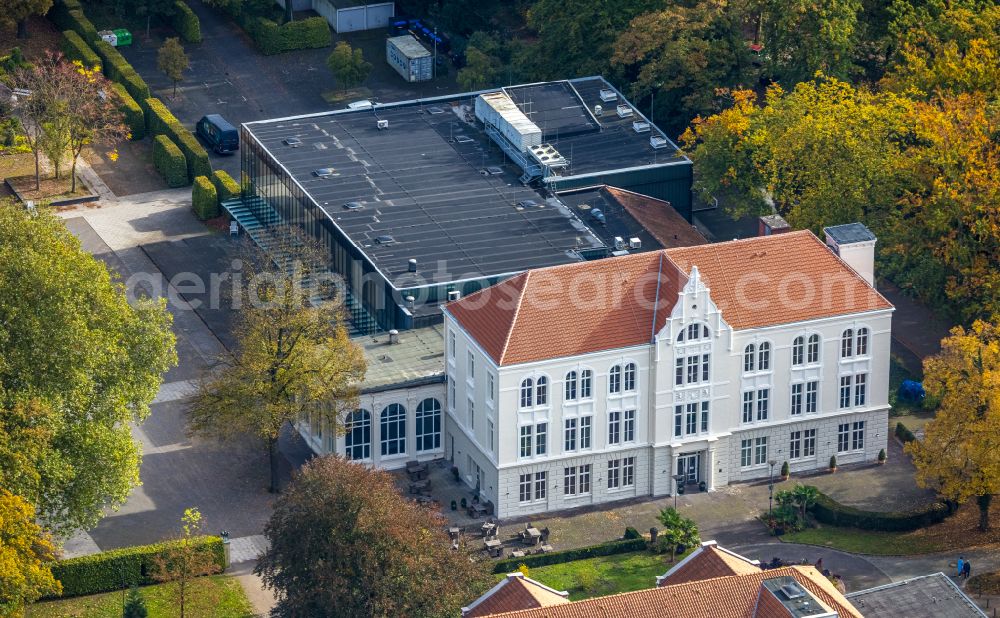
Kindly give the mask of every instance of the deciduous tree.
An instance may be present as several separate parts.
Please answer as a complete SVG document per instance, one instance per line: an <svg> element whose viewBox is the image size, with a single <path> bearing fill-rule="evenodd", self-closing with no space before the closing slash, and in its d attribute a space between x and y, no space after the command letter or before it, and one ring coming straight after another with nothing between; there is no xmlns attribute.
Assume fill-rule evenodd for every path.
<svg viewBox="0 0 1000 618"><path fill-rule="evenodd" d="M812 79L817 72L842 79L849 77L853 69L852 62L859 16L862 5L861 0L762 0L762 39L767 64L773 76L790 88L799 82Z"/></svg>
<svg viewBox="0 0 1000 618"><path fill-rule="evenodd" d="M274 616L336 615L363 618L382 616L456 616L461 608L492 585L485 563L471 560L465 552L451 550L442 516L399 495L390 473L346 460L337 456L325 456L308 462L278 499L264 533L271 545L254 570L263 578L266 586L279 594Z"/></svg>
<svg viewBox="0 0 1000 618"><path fill-rule="evenodd" d="M196 508L186 508L181 519L182 527L176 543L155 558L153 576L157 581L174 583L174 591L180 618L184 618L187 598L187 590L193 578L208 575L218 571L218 566L210 548L202 544L195 543L195 539L201 535L201 512Z"/></svg>
<svg viewBox="0 0 1000 618"><path fill-rule="evenodd" d="M277 491L277 441L282 427L310 413L336 432L342 425L343 416L356 407L358 385L364 377L366 367L362 352L348 337L341 305L335 301L312 303L310 298L322 292L311 286L303 286L302 281L320 282L325 272L319 252L310 247L292 253L287 262L287 269L274 269L268 257L259 251L251 251L244 261L248 289L241 292L242 304L238 311L234 332L237 345L232 354L219 358L219 368L199 388L189 414L191 432L224 438L231 437L240 431L258 436L266 443L270 463L270 491ZM294 235L282 235L274 242L287 247L304 246L305 241Z"/></svg>
<svg viewBox="0 0 1000 618"><path fill-rule="evenodd" d="M77 164L84 148L90 145L98 144L112 148L129 137L128 128L125 124L120 102L110 83L97 68L87 68L77 61L64 68L72 73L66 81L71 84L76 84L75 90L76 94L67 101L66 125L68 146L71 157L71 193L76 191L76 173ZM112 161L117 160L117 150L112 150L109 157Z"/></svg>
<svg viewBox="0 0 1000 618"><path fill-rule="evenodd" d="M357 86L364 82L367 78L372 68L371 64L364 60L361 48L354 49L345 41L339 41L325 62L333 74L339 86L344 89Z"/></svg>
<svg viewBox="0 0 1000 618"><path fill-rule="evenodd" d="M53 578L50 567L55 551L50 539L35 522L35 510L30 503L4 489L0 489L0 564L0 618L12 618L23 616L25 606L45 595L61 593L61 584Z"/></svg>
<svg viewBox="0 0 1000 618"><path fill-rule="evenodd" d="M95 525L106 507L120 505L138 483L140 449L131 436L130 424L146 418L164 372L176 361L169 315L161 303L139 300L130 306L121 284L114 279L103 264L82 250L79 242L57 218L43 210L33 217L23 209L0 205L0 349L4 350L0 370L0 431L1 485L34 502L45 525L61 533ZM8 470L7 461L17 462Z"/></svg>
<svg viewBox="0 0 1000 618"><path fill-rule="evenodd" d="M671 563L674 559L679 545L689 548L701 543L697 525L693 520L680 515L676 509L670 507L660 511L658 518L664 528L659 534L658 541L668 546L671 556Z"/></svg>
<svg viewBox="0 0 1000 618"><path fill-rule="evenodd" d="M27 38L28 34L27 25L28 18L33 15L45 15L53 4L53 0L6 0L4 4L3 11L0 11L0 26L7 27L17 25L17 38Z"/></svg>
<svg viewBox="0 0 1000 618"><path fill-rule="evenodd" d="M166 39L158 51L157 60L158 69L163 73L172 81L173 87L173 96L176 96L177 83L183 79L183 74L189 67L189 60L178 37L172 37Z"/></svg>
<svg viewBox="0 0 1000 618"><path fill-rule="evenodd" d="M942 341L942 351L937 355L924 360L924 385L929 397L939 404L936 416L925 427L923 439L907 443L906 450L913 456L918 486L934 488L945 498L961 503L975 497L980 512L979 529L986 532L990 527L990 507L993 496L1000 492L1000 409L1000 332L995 324L977 321L967 330L959 325L951 331L951 336Z"/></svg>

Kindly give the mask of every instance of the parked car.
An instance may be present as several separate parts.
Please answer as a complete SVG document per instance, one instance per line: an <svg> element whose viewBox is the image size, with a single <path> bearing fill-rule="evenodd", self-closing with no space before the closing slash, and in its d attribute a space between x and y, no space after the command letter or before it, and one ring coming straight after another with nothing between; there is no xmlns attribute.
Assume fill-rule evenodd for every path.
<svg viewBox="0 0 1000 618"><path fill-rule="evenodd" d="M210 148L220 155L237 150L239 146L239 134L237 129L220 115L216 114L211 114L202 117L198 122L196 128L196 134L207 143Z"/></svg>

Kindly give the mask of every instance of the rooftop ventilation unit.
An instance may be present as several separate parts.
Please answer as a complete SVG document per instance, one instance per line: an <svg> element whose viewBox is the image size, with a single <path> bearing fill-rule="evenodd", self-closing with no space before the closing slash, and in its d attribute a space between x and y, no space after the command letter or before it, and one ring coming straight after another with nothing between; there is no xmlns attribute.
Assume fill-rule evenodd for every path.
<svg viewBox="0 0 1000 618"><path fill-rule="evenodd" d="M381 235L376 237L374 243L382 245L386 245L395 243L395 239L390 235Z"/></svg>
<svg viewBox="0 0 1000 618"><path fill-rule="evenodd" d="M312 175L318 178L327 179L332 177L337 174L334 168L320 168L313 171Z"/></svg>
<svg viewBox="0 0 1000 618"><path fill-rule="evenodd" d="M447 294L448 301L450 302L459 300L461 297L461 292L458 290L449 290Z"/></svg>
<svg viewBox="0 0 1000 618"><path fill-rule="evenodd" d="M795 583L788 583L780 587L781 592L789 599L792 600L801 598L805 596L805 592Z"/></svg>
<svg viewBox="0 0 1000 618"><path fill-rule="evenodd" d="M459 135L455 137L455 141L460 144L467 144L475 142L475 140L465 135Z"/></svg>
<svg viewBox="0 0 1000 618"><path fill-rule="evenodd" d="M640 238L636 237L629 238L629 248L634 249L641 249L641 242Z"/></svg>
<svg viewBox="0 0 1000 618"><path fill-rule="evenodd" d="M494 176L503 174L503 168L496 166L487 167L485 171L490 175Z"/></svg>
<svg viewBox="0 0 1000 618"><path fill-rule="evenodd" d="M444 113L444 110L439 107L434 106L427 108L427 110L430 114L440 114Z"/></svg>
<svg viewBox="0 0 1000 618"><path fill-rule="evenodd" d="M637 133L644 133L650 131L650 123L643 121L636 121L632 123L633 130Z"/></svg>
<svg viewBox="0 0 1000 618"><path fill-rule="evenodd" d="M655 149L661 149L667 147L668 143L667 138L657 135L653 135L655 136L650 137L650 145Z"/></svg>
<svg viewBox="0 0 1000 618"><path fill-rule="evenodd" d="M593 112L595 116L601 116L603 113L603 106L599 104L596 104L593 109Z"/></svg>
<svg viewBox="0 0 1000 618"><path fill-rule="evenodd" d="M377 129L381 131L389 128L389 121L385 119L381 119L377 121Z"/></svg>
<svg viewBox="0 0 1000 618"><path fill-rule="evenodd" d="M619 104L616 108L617 115L621 118L631 117L634 113L631 107L624 104Z"/></svg>
<svg viewBox="0 0 1000 618"><path fill-rule="evenodd" d="M536 146L532 146L529 151L533 158L544 166L551 168L560 168L567 167L569 163L550 143L543 143Z"/></svg>
<svg viewBox="0 0 1000 618"><path fill-rule="evenodd" d="M344 208L348 210L358 210L364 208L364 203L357 201L352 201L344 204Z"/></svg>
<svg viewBox="0 0 1000 618"><path fill-rule="evenodd" d="M601 89L599 94L602 101L607 102L616 101L618 98L617 92L611 89Z"/></svg>
<svg viewBox="0 0 1000 618"><path fill-rule="evenodd" d="M625 249L625 242L623 238L619 236L614 236L614 246L616 250L621 250Z"/></svg>
<svg viewBox="0 0 1000 618"><path fill-rule="evenodd" d="M294 137L289 137L284 140L284 144L288 146L293 148L297 148L303 144L300 138Z"/></svg>

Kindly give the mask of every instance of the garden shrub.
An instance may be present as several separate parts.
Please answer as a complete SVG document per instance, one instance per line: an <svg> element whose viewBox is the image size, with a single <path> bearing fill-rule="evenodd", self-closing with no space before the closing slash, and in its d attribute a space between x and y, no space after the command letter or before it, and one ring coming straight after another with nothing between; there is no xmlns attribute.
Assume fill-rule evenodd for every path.
<svg viewBox="0 0 1000 618"><path fill-rule="evenodd" d="M154 135L167 134L170 126L175 124L179 124L179 121L159 99L153 97L144 99L144 105L146 126L150 135Z"/></svg>
<svg viewBox="0 0 1000 618"><path fill-rule="evenodd" d="M529 555L522 558L512 558L501 560L495 563L493 573L500 574L515 572L521 564L531 568L580 560L602 556L606 556L645 550L648 542L643 538L626 540L618 540L592 546L562 551Z"/></svg>
<svg viewBox="0 0 1000 618"><path fill-rule="evenodd" d="M623 538L625 540L632 540L642 538L642 536L634 527L628 526L630 527L626 527Z"/></svg>
<svg viewBox="0 0 1000 618"><path fill-rule="evenodd" d="M168 186L173 188L183 186L188 183L187 166L183 152L165 135L156 135L154 139L153 156L154 165L167 182Z"/></svg>
<svg viewBox="0 0 1000 618"><path fill-rule="evenodd" d="M92 44L98 37L96 28L84 14L81 8L70 8L64 4L56 3L50 12L49 16L59 29L63 31L68 30L76 32L86 44Z"/></svg>
<svg viewBox="0 0 1000 618"><path fill-rule="evenodd" d="M93 50L80 36L77 32L71 30L63 31L62 51L69 60L75 60L79 61L89 68L96 68L101 69L102 65L100 58Z"/></svg>
<svg viewBox="0 0 1000 618"><path fill-rule="evenodd" d="M178 540L149 545L129 547L71 559L57 561L52 568L53 576L62 583L64 597L87 595L118 590L135 585L146 585L156 583L152 576L157 558L177 545ZM212 553L219 572L225 567L224 546L220 537L195 537L192 541L196 546Z"/></svg>
<svg viewBox="0 0 1000 618"><path fill-rule="evenodd" d="M177 146L185 156L188 168L188 178L191 182L196 176L209 176L212 172L208 154L192 133L180 123L159 99L149 97L145 102L147 132L151 135L167 135Z"/></svg>
<svg viewBox="0 0 1000 618"><path fill-rule="evenodd" d="M124 116L125 123L129 127L130 139L135 140L141 140L145 135L146 131L144 114L142 109L120 83L113 83L111 87L118 97L121 102L120 108Z"/></svg>
<svg viewBox="0 0 1000 618"><path fill-rule="evenodd" d="M241 192L241 187L228 173L223 170L215 170L212 175L212 182L216 190L219 204L225 201L240 196Z"/></svg>
<svg viewBox="0 0 1000 618"><path fill-rule="evenodd" d="M176 0L174 13L171 19L171 25L185 43L200 43L202 39L200 28L200 22L198 18L189 6L182 0Z"/></svg>
<svg viewBox="0 0 1000 618"><path fill-rule="evenodd" d="M143 101L151 96L149 87L134 69L114 47L105 41L97 39L94 43L94 48L101 60L104 73L107 78L122 84L135 101Z"/></svg>
<svg viewBox="0 0 1000 618"><path fill-rule="evenodd" d="M829 525L879 531L911 531L939 523L955 511L952 506L943 502L938 502L907 511L893 512L881 512L867 511L843 505L820 492L815 504L809 509L817 521Z"/></svg>
<svg viewBox="0 0 1000 618"><path fill-rule="evenodd" d="M331 43L331 33L327 20L322 17L313 17L294 21L281 25L264 17L259 17L251 22L250 33L261 53L271 55L287 51L328 47Z"/></svg>
<svg viewBox="0 0 1000 618"><path fill-rule="evenodd" d="M218 216L219 212L218 198L216 189L207 176L198 176L194 179L192 193L192 203L193 209L197 217L201 220L211 219Z"/></svg>
<svg viewBox="0 0 1000 618"><path fill-rule="evenodd" d="M908 428L901 422L897 422L895 430L895 435L903 444L916 440L915 436L912 431Z"/></svg>

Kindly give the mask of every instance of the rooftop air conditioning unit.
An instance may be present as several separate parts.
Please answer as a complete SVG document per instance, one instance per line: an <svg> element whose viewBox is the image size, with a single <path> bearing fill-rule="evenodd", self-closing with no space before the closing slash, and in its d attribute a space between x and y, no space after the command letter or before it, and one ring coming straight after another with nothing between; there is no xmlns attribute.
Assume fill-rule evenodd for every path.
<svg viewBox="0 0 1000 618"><path fill-rule="evenodd" d="M643 121L636 121L632 123L633 129L636 133L644 133L650 131L650 123Z"/></svg>
<svg viewBox="0 0 1000 618"><path fill-rule="evenodd" d="M633 111L631 107L627 105L621 104L616 107L617 115L621 118L631 117L633 115Z"/></svg>
<svg viewBox="0 0 1000 618"><path fill-rule="evenodd" d="M641 242L640 238L636 237L629 238L629 247L632 249L641 249Z"/></svg>
<svg viewBox="0 0 1000 618"><path fill-rule="evenodd" d="M655 135L650 138L650 145L655 149L661 149L666 147L668 143L665 137Z"/></svg>
<svg viewBox="0 0 1000 618"><path fill-rule="evenodd" d="M377 129L380 130L384 130L389 128L389 121L384 119L381 119L377 121Z"/></svg>
<svg viewBox="0 0 1000 618"><path fill-rule="evenodd" d="M601 116L603 112L603 108L600 104L596 104L598 105L595 105L593 110L595 116Z"/></svg>
<svg viewBox="0 0 1000 618"><path fill-rule="evenodd" d="M449 290L447 298L449 302L459 300L461 297L461 292L458 290Z"/></svg>
<svg viewBox="0 0 1000 618"><path fill-rule="evenodd" d="M625 243L623 238L619 236L614 236L614 246L616 250L623 250L625 247Z"/></svg>
<svg viewBox="0 0 1000 618"><path fill-rule="evenodd" d="M612 89L602 89L599 94L602 101L609 102L617 100L618 96L616 92Z"/></svg>

